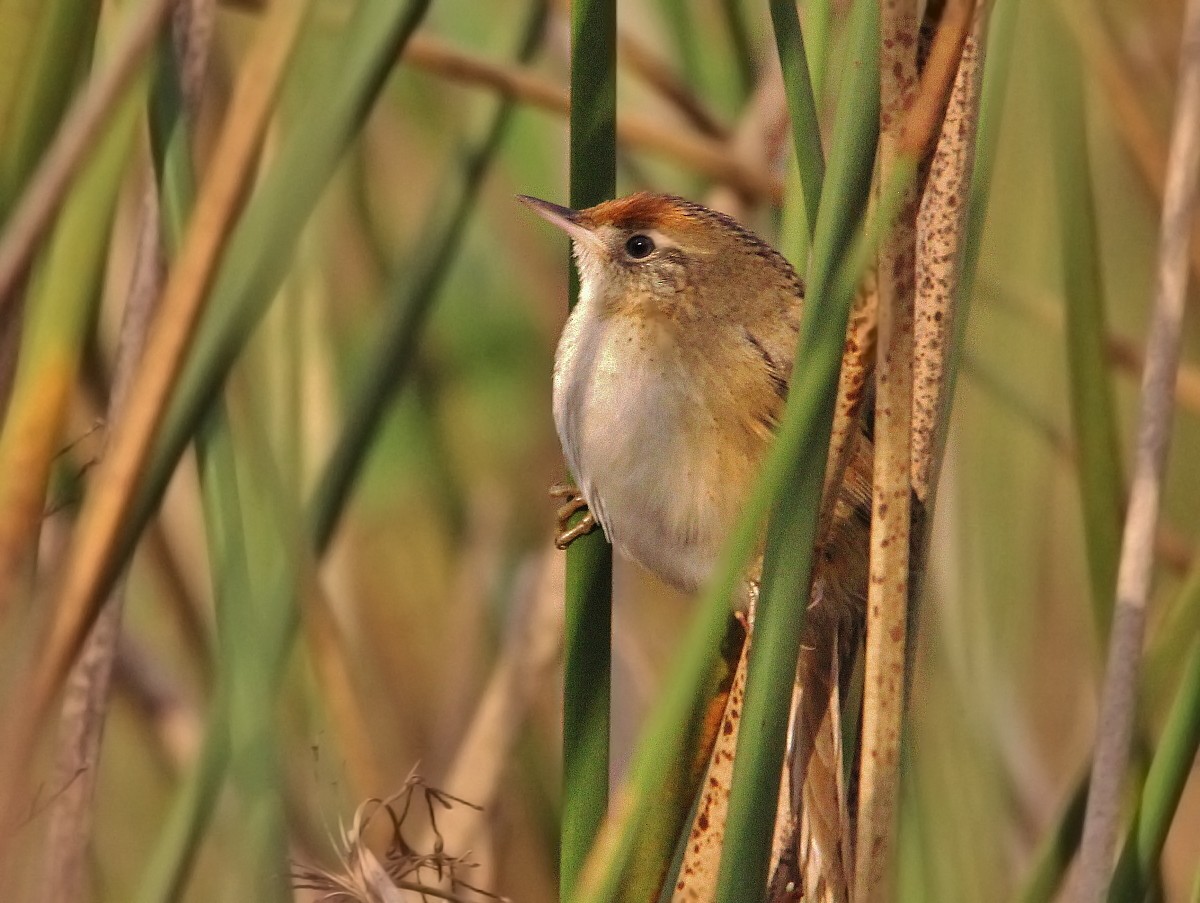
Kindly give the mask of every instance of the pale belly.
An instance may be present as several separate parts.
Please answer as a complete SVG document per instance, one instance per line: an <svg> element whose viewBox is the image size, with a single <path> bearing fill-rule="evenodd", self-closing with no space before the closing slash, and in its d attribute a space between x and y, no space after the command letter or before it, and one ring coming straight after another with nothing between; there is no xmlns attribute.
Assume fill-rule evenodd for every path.
<svg viewBox="0 0 1200 903"><path fill-rule="evenodd" d="M594 515L616 548L666 582L686 592L694 591L706 581L748 490L753 465L721 439L722 434L696 381L689 380L670 339L645 324L612 322L586 330L581 322L572 322L564 332L555 372L554 397L555 420L569 466Z"/></svg>

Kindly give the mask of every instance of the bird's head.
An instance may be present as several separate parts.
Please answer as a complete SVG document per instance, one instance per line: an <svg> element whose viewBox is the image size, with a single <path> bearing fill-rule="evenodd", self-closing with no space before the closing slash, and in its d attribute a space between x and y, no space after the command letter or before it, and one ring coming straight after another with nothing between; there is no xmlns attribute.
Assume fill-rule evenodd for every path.
<svg viewBox="0 0 1200 903"><path fill-rule="evenodd" d="M585 297L591 298L606 312L641 316L658 315L686 321L715 316L743 319L761 304L778 304L780 295L803 295L802 285L792 268L780 254L728 216L674 196L642 192L577 211L524 195L518 198L546 220L562 229L571 237Z"/></svg>

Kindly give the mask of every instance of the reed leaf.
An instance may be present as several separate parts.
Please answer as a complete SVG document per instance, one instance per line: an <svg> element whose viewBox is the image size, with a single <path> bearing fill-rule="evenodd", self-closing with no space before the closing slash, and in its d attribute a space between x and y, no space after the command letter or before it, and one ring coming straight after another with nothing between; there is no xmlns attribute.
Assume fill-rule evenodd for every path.
<svg viewBox="0 0 1200 903"><path fill-rule="evenodd" d="M361 124L396 55L424 13L428 0L416 0L402 8L381 0L359 6L344 33L343 53L336 57L312 108L321 114L301 118L280 149L278 157L235 228L209 294L206 315L195 336L171 400L153 437L153 446L135 486L106 485L107 496L93 506L91 525L83 519L90 532L79 540L59 598L59 619L51 647L36 677L37 699L50 694L64 661L72 655L102 593L106 592L156 505L179 458L256 323L265 312L288 269L296 240L343 150ZM140 436L131 437L127 457L141 458Z"/></svg>

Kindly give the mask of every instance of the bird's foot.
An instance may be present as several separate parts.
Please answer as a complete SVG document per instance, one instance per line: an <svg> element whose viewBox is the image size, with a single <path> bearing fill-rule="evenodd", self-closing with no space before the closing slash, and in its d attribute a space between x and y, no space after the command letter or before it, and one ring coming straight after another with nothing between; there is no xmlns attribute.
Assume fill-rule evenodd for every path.
<svg viewBox="0 0 1200 903"><path fill-rule="evenodd" d="M555 547L564 551L573 540L595 529L596 522L591 512L587 511L582 519L573 526L568 526L569 519L579 511L587 508L587 502L578 489L569 483L564 482L553 485L549 492L551 498L565 500L556 513L556 528Z"/></svg>

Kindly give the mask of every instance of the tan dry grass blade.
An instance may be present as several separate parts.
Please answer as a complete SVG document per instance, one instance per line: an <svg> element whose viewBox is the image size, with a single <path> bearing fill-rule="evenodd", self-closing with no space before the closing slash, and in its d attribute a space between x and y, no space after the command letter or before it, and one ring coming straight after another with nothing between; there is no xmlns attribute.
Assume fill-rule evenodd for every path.
<svg viewBox="0 0 1200 903"><path fill-rule="evenodd" d="M101 742L108 711L109 689L120 636L126 581L118 579L94 624L76 664L67 679L60 721L54 785L65 787L51 809L46 836L42 886L48 900L82 899L92 835L92 807L97 782ZM141 204L135 261L119 334L106 422L113 425L122 417L162 285L161 228L158 195L151 172L147 171ZM174 35L179 58L188 61L183 71L185 106L193 116L198 105L207 58L214 3L210 0L187 0L176 7Z"/></svg>
<svg viewBox="0 0 1200 903"><path fill-rule="evenodd" d="M688 833L687 845L671 899L672 903L711 903L715 898L736 748L743 704L750 643L748 639L743 645L733 678L721 723L703 781L695 816Z"/></svg>
<svg viewBox="0 0 1200 903"><path fill-rule="evenodd" d="M95 599L97 581L114 546L119 527L131 502L132 490L149 453L154 433L177 376L226 238L249 185L283 73L308 4L277 1L260 27L257 38L240 73L209 170L206 174L175 266L171 271L145 353L131 391L126 414L91 482L54 610L51 630L9 735L4 775L23 773L38 728L101 600ZM0 808L0 824L11 824L12 800ZM7 789L18 782L5 781Z"/></svg>
<svg viewBox="0 0 1200 903"><path fill-rule="evenodd" d="M745 168L766 172L775 171L788 133L789 118L781 69L776 65L763 73L746 104L733 133L726 143L730 152ZM730 215L744 223L751 223L752 205L759 199L747 196L735 186L724 184L713 187L705 200L705 205Z"/></svg>
<svg viewBox="0 0 1200 903"><path fill-rule="evenodd" d="M1037 292L1017 299L1014 295L1005 291L996 283L979 279L980 293L999 306L1004 306L1036 320L1038 324L1060 332L1064 329L1062 299L1049 292ZM1135 340L1126 336L1111 333L1105 337L1105 352L1110 362L1122 372L1140 380L1144 365L1145 353ZM1200 417L1200 367L1181 360L1178 369L1175 391L1175 401L1181 411Z"/></svg>
<svg viewBox="0 0 1200 903"><path fill-rule="evenodd" d="M1053 5L1077 43L1087 67L1094 76L1112 110L1111 122L1126 146L1142 177L1158 201L1162 201L1166 180L1167 147L1165 138L1151 116L1144 95L1130 76L1127 59L1122 59L1110 36L1098 20L1094 6L1081 4L1076 0L1060 0ZM1200 232L1193 230L1190 246L1191 269L1194 275L1200 276Z"/></svg>
<svg viewBox="0 0 1200 903"><path fill-rule="evenodd" d="M759 168L747 166L722 142L685 127L671 127L648 115L627 112L617 114L618 141L624 146L666 157L699 174L727 184L745 196L780 203L783 196L783 180ZM475 85L484 85L498 92L554 113L565 115L569 109L568 90L531 72L526 68L496 63L464 52L429 36L416 36L408 43L401 61L414 67L450 80Z"/></svg>
<svg viewBox="0 0 1200 903"><path fill-rule="evenodd" d="M679 111L699 132L718 140L729 140L730 131L692 90L668 62L638 35L628 29L618 29L618 60L621 65L626 65L647 84Z"/></svg>
<svg viewBox="0 0 1200 903"><path fill-rule="evenodd" d="M860 787L852 898L861 903L886 900L892 843L895 831L901 723L904 703L909 580L910 478L910 439L916 194L914 185L905 186L904 202L878 254L878 342L876 374L875 453L866 634L865 685L860 758ZM879 152L876 174L876 204L881 207L883 193L903 169L906 144L906 112L912 107L917 91L916 50L919 24L914 1L884 0L881 7L880 54L881 87Z"/></svg>
<svg viewBox="0 0 1200 903"><path fill-rule="evenodd" d="M73 900L82 898L92 829L92 802L96 784L101 739L107 712L111 672L119 636L125 588L123 577L113 587L66 682L58 735L54 785L64 787L51 809L47 828L42 883L48 900ZM106 422L116 423L121 417L132 374L160 288L162 274L159 256L159 225L157 192L151 182L144 191L139 219L139 232L132 282L127 299Z"/></svg>
<svg viewBox="0 0 1200 903"><path fill-rule="evenodd" d="M987 3L976 6L970 31L963 46L961 58L917 216L916 297L914 308L914 354L912 448L912 484L917 498L928 505L931 484L936 478L946 415L944 394L949 350L955 321L954 302L957 295L973 162L987 16Z"/></svg>
<svg viewBox="0 0 1200 903"><path fill-rule="evenodd" d="M1162 216L1155 298L1143 376L1136 456L1121 551L1114 616L1099 713L1091 783L1081 845L1077 898L1082 903L1103 900L1110 880L1113 850L1121 820L1121 791L1125 778L1137 696L1137 682L1154 561L1154 548L1162 487L1174 411L1174 395L1186 298L1189 247L1195 223L1200 145L1200 0L1188 0L1183 33L1179 80Z"/></svg>
<svg viewBox="0 0 1200 903"><path fill-rule="evenodd" d="M565 558L548 543L543 554L533 563L529 591L520 601L516 624L505 643L468 728L443 783L451 793L487 809L495 799L534 700L549 679L561 657L563 644L563 597ZM463 807L448 811L438 824L449 849L475 849L486 818L483 810Z"/></svg>
<svg viewBox="0 0 1200 903"><path fill-rule="evenodd" d="M53 141L30 180L0 239L0 309L11 303L19 281L40 241L52 222L76 173L109 120L109 116L132 81L154 40L171 5L171 0L145 0L131 19L103 71L89 82L68 111Z"/></svg>
<svg viewBox="0 0 1200 903"><path fill-rule="evenodd" d="M787 898L788 882L799 882L810 899L824 903L844 903L849 897L853 876L850 812L844 780L841 728L841 679L844 665L849 665L858 653L869 589L869 531L867 522L871 508L873 449L860 421L848 440L846 467L832 507L830 524L815 555L813 587L797 669L789 761L790 778L787 801L792 816L794 840L786 850L796 858L793 866L780 851L779 867L772 879L772 889Z"/></svg>

